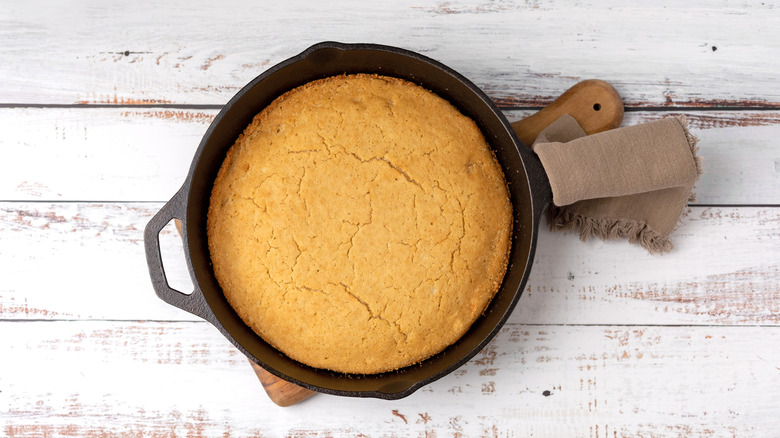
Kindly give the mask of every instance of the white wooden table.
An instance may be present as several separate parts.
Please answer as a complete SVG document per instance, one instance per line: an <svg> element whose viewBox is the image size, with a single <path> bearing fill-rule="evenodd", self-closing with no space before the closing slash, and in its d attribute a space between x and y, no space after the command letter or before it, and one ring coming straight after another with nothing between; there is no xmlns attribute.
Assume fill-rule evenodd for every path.
<svg viewBox="0 0 780 438"><path fill-rule="evenodd" d="M447 2L285 1L64 2L31 0L0 3L0 437L176 437L487 436L620 437L705 436L780 437L780 12L775 2L535 1L518 2L469 0ZM611 82L623 96L627 109L624 126L677 114L686 114L699 141L706 171L682 226L674 233L675 251L657 257L624 242L579 241L575 235L542 232L529 284L509 322L489 346L456 372L397 402L318 395L294 407L280 408L269 402L246 360L212 326L157 299L152 290L143 253L142 231L147 221L180 187L203 132L224 103L243 85L269 67L321 40L385 43L421 52L458 70L485 90L513 121L532 113L579 80L596 77ZM172 227L165 232L166 265L174 285L187 285L181 245Z"/></svg>

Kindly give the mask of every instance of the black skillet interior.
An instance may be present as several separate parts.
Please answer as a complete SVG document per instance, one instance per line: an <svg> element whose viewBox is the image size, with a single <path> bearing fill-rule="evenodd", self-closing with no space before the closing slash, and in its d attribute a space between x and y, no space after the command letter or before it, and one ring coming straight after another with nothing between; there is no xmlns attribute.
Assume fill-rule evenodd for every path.
<svg viewBox="0 0 780 438"><path fill-rule="evenodd" d="M186 197L186 213L183 221L189 269L196 285L195 294L201 292L208 306L205 317L252 360L279 377L313 390L338 395L395 399L403 397L456 369L480 351L499 330L513 309L523 290L533 256L539 217L547 201L545 177L535 156L520 143L506 119L485 94L469 81L444 65L415 53L392 47L368 44L344 44L327 42L315 45L298 55L273 67L247 85L224 107L206 133L197 151L189 174L180 194ZM346 73L374 73L402 78L416 83L445 98L478 124L502 165L509 185L514 212L514 234L509 267L502 286L485 313L460 340L441 353L417 365L378 375L348 375L311 368L290 359L268 345L244 324L225 300L211 268L206 233L206 217L211 187L227 151L256 114L285 91L316 79Z"/></svg>

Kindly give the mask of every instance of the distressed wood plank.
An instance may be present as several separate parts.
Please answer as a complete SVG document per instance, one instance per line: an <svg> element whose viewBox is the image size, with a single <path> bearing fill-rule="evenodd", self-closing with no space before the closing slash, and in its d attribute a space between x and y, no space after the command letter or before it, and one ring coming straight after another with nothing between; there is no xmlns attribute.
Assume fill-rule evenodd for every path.
<svg viewBox="0 0 780 438"><path fill-rule="evenodd" d="M508 324L482 352L454 373L397 402L318 395L295 407L281 409L267 399L246 360L206 323L102 322L0 322L0 356L14 359L0 361L0 403L8 408L0 412L0 433L7 437L59 436L155 436L178 437L232 436L389 436L558 436L595 438L621 436L734 436L773 437L780 425L775 403L780 394L780 352L767 346L780 343L780 328L730 327L558 327Z"/></svg>
<svg viewBox="0 0 780 438"><path fill-rule="evenodd" d="M178 189L184 180L196 148L217 110L110 108L73 109L51 108L0 108L0 162L0 200L111 201L167 201ZM624 126L656 120L661 117L682 114L689 118L692 132L700 137L700 152L704 159L705 172L697 186L698 204L780 204L780 111L720 111L690 112L642 111L625 113ZM515 120L530 115L532 111L506 111L508 118Z"/></svg>
<svg viewBox="0 0 780 438"><path fill-rule="evenodd" d="M123 313L131 319L196 319L158 300L151 286L144 253L143 228L161 204L100 204L92 203L36 204L2 203L0 209L0 239L4 248L12 248L0 253L3 283L0 287L0 317L6 319L124 319ZM166 263L169 283L183 284L188 279L180 237L171 223L160 234L163 254L179 254L177 262Z"/></svg>
<svg viewBox="0 0 780 438"><path fill-rule="evenodd" d="M421 52L465 74L503 106L538 106L550 102L558 93L582 79L599 78L612 82L631 106L780 106L780 88L776 87L779 69L780 11L773 2L732 3L725 0L700 0L678 4L664 4L647 0L628 4L616 1L489 2L474 0L429 3L407 0L378 4L349 0L333 2L292 1L275 3L178 1L161 4L147 0L132 2L103 2L95 4L68 4L47 0L7 3L0 19L0 103L221 104L263 70L322 40L387 43Z"/></svg>
<svg viewBox="0 0 780 438"><path fill-rule="evenodd" d="M593 239L581 244L574 233L542 233L536 257L521 310L512 316L513 321L541 322L549 315L556 315L548 321L553 324L755 324L778 325L780 319L780 208L728 208L690 207L684 217L682 225L671 237L676 247L669 255L651 256L639 247L620 241L607 242Z"/></svg>
<svg viewBox="0 0 780 438"><path fill-rule="evenodd" d="M206 130L218 111L214 110L203 111L157 109L25 109L0 109L0 130L6 134L0 139L0 200L15 200L160 201L169 199L182 184L189 169L193 154Z"/></svg>
<svg viewBox="0 0 780 438"><path fill-rule="evenodd" d="M538 324L780 324L780 208L720 208L692 207L673 239L678 248L665 256L651 256L638 246L619 241L605 242L596 239L582 244L575 235L541 231L537 254L526 291L510 320ZM165 304L154 295L148 275L142 241L142 229L161 204L23 203L0 203L0 238L4 247L14 250L0 252L3 282L0 288L0 319L49 319L196 320L193 316ZM166 263L170 281L186 283L187 275L179 241L172 226L162 233L164 253L180 252Z"/></svg>

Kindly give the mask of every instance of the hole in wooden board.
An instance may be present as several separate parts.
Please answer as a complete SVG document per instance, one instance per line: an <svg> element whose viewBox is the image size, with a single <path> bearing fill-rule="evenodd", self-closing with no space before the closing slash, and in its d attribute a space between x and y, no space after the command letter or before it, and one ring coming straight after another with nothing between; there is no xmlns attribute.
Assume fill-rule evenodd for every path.
<svg viewBox="0 0 780 438"><path fill-rule="evenodd" d="M593 105L593 109L596 111L600 111L601 107L602 106L598 103L597 103Z"/></svg>
<svg viewBox="0 0 780 438"><path fill-rule="evenodd" d="M159 240L162 262L167 283L169 287L184 294L188 295L193 292L194 287L188 271L185 256L182 237L180 232L176 225L177 220L174 219L168 222L164 228L159 232Z"/></svg>

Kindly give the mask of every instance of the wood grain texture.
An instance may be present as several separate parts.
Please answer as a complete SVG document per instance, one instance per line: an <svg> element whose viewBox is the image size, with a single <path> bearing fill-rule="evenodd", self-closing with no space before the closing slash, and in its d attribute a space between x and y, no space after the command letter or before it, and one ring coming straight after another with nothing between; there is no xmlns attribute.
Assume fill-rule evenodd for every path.
<svg viewBox="0 0 780 438"><path fill-rule="evenodd" d="M776 86L780 64L778 53L780 10L771 2L732 3L725 0L700 0L670 5L647 0L627 4L623 2L579 1L515 2L472 0L429 2L406 0L377 4L351 0L341 0L337 3L300 0L284 2L209 2L201 0L179 0L161 5L151 1L66 4L49 0L35 0L5 4L0 27L0 103L53 104L224 104L234 93L262 71L320 41L371 42L400 46L428 55L463 73L503 106L542 106L582 79L599 78L614 84L629 106L707 106L780 107L780 89Z"/></svg>
<svg viewBox="0 0 780 438"><path fill-rule="evenodd" d="M7 133L0 140L0 200L78 200L101 201L167 200L176 192L183 182L190 165L194 151L218 110L202 111L121 108L60 109L19 108L15 109L0 109L0 131Z"/></svg>
<svg viewBox="0 0 780 438"><path fill-rule="evenodd" d="M183 313L160 301L154 294L146 265L143 243L143 230L147 222L161 205L76 203L46 204L3 203L0 209L0 231L3 247L13 249L0 252L3 280L0 289L0 316L5 319L99 319L120 317L118 313L105 311L112 308L129 310L130 319L178 319ZM163 254L179 254L178 263L166 263L168 281L181 284L188 275L183 257L181 240L172 224L160 233Z"/></svg>
<svg viewBox="0 0 780 438"><path fill-rule="evenodd" d="M620 241L592 240L582 244L575 234L552 233L544 229L540 232L538 249L527 288L510 321L535 324L696 324L779 325L780 317L780 208L730 208L690 207L680 229L671 236L677 247L669 256L650 256L641 247ZM0 234L4 246L15 250L0 252L3 282L0 291L0 319L31 319L194 320L198 318L165 304L153 294L145 261L142 240L142 228L161 205L153 203L0 203ZM164 254L175 254L166 265L169 282L186 283L187 273L177 232L172 224L161 233Z"/></svg>
<svg viewBox="0 0 780 438"><path fill-rule="evenodd" d="M0 200L106 201L167 201L183 183L198 144L218 110L188 110L121 108L64 109L60 108L0 108L0 154ZM646 122L663 117L683 114L689 119L692 132L700 138L700 153L704 160L705 172L697 185L697 202L704 204L780 204L780 147L776 144L780 134L780 111L709 111L705 112L641 111L625 113L623 127ZM528 116L534 111L505 111L512 122Z"/></svg>
<svg viewBox="0 0 780 438"><path fill-rule="evenodd" d="M287 381L272 374L260 366L250 360L249 362L253 370L257 376L268 398L277 405L281 407L289 407L304 401L318 393Z"/></svg>
<svg viewBox="0 0 780 438"><path fill-rule="evenodd" d="M121 437L151 436L180 437L450 436L473 437L536 436L601 437L730 436L773 437L780 426L775 403L780 394L780 352L768 346L780 343L780 328L730 327L607 327L507 325L484 350L459 370L401 400L391 402L320 395L292 408L281 409L264 397L258 397L259 383L245 360L207 323L103 322L0 322L0 357L15 359L0 361L0 406L0 434L13 438L38 436Z"/></svg>

